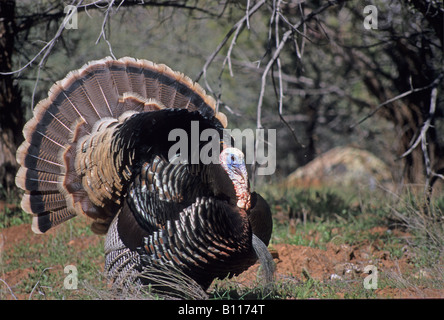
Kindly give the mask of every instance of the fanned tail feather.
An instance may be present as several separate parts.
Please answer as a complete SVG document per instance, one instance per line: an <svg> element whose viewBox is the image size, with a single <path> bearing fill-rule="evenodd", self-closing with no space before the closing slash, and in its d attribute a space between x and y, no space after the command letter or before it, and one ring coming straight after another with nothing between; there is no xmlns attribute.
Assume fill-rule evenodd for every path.
<svg viewBox="0 0 444 320"><path fill-rule="evenodd" d="M207 118L216 117L225 128L226 116L216 111L214 99L206 95L203 89L182 74L173 71L165 65L158 65L148 61L129 58L115 60L108 58L88 63L78 70L70 72L64 79L54 84L49 91L48 97L40 102L34 110L33 118L25 125L23 132L25 140L17 152L17 161L21 166L16 177L16 184L25 191L22 201L22 206L25 211L34 215L32 229L37 233L43 233L78 214L84 214L95 219L97 232L105 232L108 226L119 207L119 199L123 194L123 181L108 182L112 178L121 178L121 172L116 172L117 168L110 167L119 155L118 150L112 150L112 131L127 118L121 116L129 111L133 113L157 111L165 108L184 109L191 111L197 111ZM81 171L76 163L79 154L88 153L89 157L83 158L84 166ZM93 193L96 193L96 199L90 199ZM87 140L89 145L79 146ZM89 162L94 162L94 169Z"/></svg>

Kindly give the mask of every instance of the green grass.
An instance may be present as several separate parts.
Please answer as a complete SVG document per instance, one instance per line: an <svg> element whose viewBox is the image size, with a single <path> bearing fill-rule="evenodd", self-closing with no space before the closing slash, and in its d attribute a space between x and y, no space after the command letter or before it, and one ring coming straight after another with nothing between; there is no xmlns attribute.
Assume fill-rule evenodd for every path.
<svg viewBox="0 0 444 320"><path fill-rule="evenodd" d="M311 190L285 189L279 197L271 195L265 189L265 194L271 206L274 218L273 243L287 243L321 248L325 249L325 245L331 241L354 245L366 240L373 241L381 238L381 236L367 231L379 226L388 227L390 208L377 200L372 201L360 199L355 196L346 195L347 198L330 190L321 191L317 190ZM398 240L389 232L384 235L382 240L390 242Z"/></svg>
<svg viewBox="0 0 444 320"><path fill-rule="evenodd" d="M69 245L74 241L80 244L82 240L88 241L94 236L88 225L74 220L66 223L64 227L53 234L40 236L46 238L44 242L30 243L24 240L14 246L14 249L3 252L0 268L0 275L16 270L20 271L21 278L12 290L17 295L21 298L44 299L51 299L88 298L88 293L83 291L82 283L88 282L100 286L105 282L100 281L104 256L103 247L103 241L97 241L91 245L86 245L84 249L79 250L73 245ZM68 264L77 267L80 290L68 290L63 287L64 280L68 274L64 274L64 269ZM4 290L0 292L0 297L6 298L8 292Z"/></svg>
<svg viewBox="0 0 444 320"><path fill-rule="evenodd" d="M250 288L242 287L230 280L223 280L216 286L211 297L213 299L232 300L230 299L242 300L257 299L261 300L276 299L335 299L342 298L359 299L376 298L375 290L368 290L364 289L360 280L338 281L323 281L308 277L300 279L290 277L276 281L272 286L266 287L260 284Z"/></svg>
<svg viewBox="0 0 444 320"><path fill-rule="evenodd" d="M422 197L409 194L398 196L386 194L351 192L336 192L332 190L290 190L268 187L260 191L268 201L272 210L274 225L271 246L285 243L325 250L329 244L353 246L372 246L379 252L388 252L388 258L396 262L410 254L408 272L399 272L395 269L388 272L381 272L378 289L390 288L384 297L396 296L396 290L409 290L427 297L426 290L444 290L444 234L443 225L444 197L438 197L428 205ZM4 275L18 272L19 281L15 281L13 285L0 281L0 299L11 299L11 290L16 297L22 299L104 299L129 297L110 292L106 281L102 274L104 261L103 238L93 234L88 224L78 218L68 222L55 233L42 236L45 240L30 241L26 239L16 244L13 250L4 250L0 257L0 279L4 279ZM308 270L300 274L280 276L274 284L266 285L258 281L248 286L241 285L234 279L216 280L208 299L282 299L293 298L302 299L313 298L328 299L345 298L356 299L379 298L378 291L363 289L362 277L339 280L314 279ZM0 229L31 222L29 216L16 208L6 208L0 216ZM63 269L68 265L74 265L78 271L78 290L67 290L63 285L66 276ZM134 298L153 299L163 298L149 292L130 296Z"/></svg>
<svg viewBox="0 0 444 320"><path fill-rule="evenodd" d="M418 296L427 296L423 289L444 289L444 197L434 197L430 203L426 202L424 195L413 196L411 192L398 197L392 194L351 192L328 190L309 190L266 188L261 191L269 202L273 213L274 227L271 244L286 243L323 249L330 243L354 246L369 245L381 252L388 252L388 257L395 262L404 257L407 251L412 255L408 258L412 271L403 274L392 271L379 274L379 288L410 288L410 291L418 291ZM301 280L296 284L281 283L276 289L277 297L308 298L377 298L375 291L363 289L362 278L345 281L320 281L312 278L304 279L304 275L294 275ZM379 229L385 232L373 232Z"/></svg>
<svg viewBox="0 0 444 320"><path fill-rule="evenodd" d="M12 226L19 225L25 223L31 223L31 216L23 211L20 207L19 202L16 197L12 199L7 199L5 202L5 206L0 212L0 229L7 228Z"/></svg>

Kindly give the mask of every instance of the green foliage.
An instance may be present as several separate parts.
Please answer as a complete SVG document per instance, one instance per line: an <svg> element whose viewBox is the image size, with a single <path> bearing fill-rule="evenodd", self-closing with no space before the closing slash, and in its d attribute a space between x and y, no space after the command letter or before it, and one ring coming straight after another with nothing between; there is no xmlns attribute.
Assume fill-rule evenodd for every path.
<svg viewBox="0 0 444 320"><path fill-rule="evenodd" d="M409 194L393 198L390 194L369 194L336 192L332 190L287 190L274 186L263 186L260 191L271 205L274 221L274 227L271 244L286 243L317 248L325 250L327 244L332 243L337 245L344 244L351 246L372 245L380 251L386 251L394 261L402 259L406 251L412 250L413 271L402 273L396 270L379 273L378 288L388 288L387 297L395 297L395 289L417 292L418 297L424 295L424 288L443 290L444 286L442 279L444 262L442 227L440 220L431 220L424 216L424 200ZM363 289L362 278L343 281L313 279L308 272L279 280L270 287L259 282L250 287L242 286L234 280L217 281L212 294L212 299L312 299L371 299L379 297L374 290ZM412 232L412 236L400 237L395 232L400 225L393 212L402 211L405 231ZM438 197L427 205L428 211L434 212L433 217L442 214L442 198ZM387 229L384 233L375 233L371 231L377 227ZM303 210L307 212L305 221L302 215L293 214ZM422 217L422 224L418 223L418 216ZM429 224L423 223L425 218Z"/></svg>
<svg viewBox="0 0 444 320"><path fill-rule="evenodd" d="M424 199L411 194L393 199L387 195L343 193L332 190L284 190L270 186L261 191L271 206L274 222L271 246L281 243L301 245L325 250L328 244L355 246L372 245L379 251L386 251L391 260L402 259L407 249L415 254L411 258L412 270L407 273L393 271L380 274L379 287L422 292L419 288L444 289L444 283L437 280L443 273L443 244L442 223L435 219L442 216L443 197L434 198L431 204L425 205ZM1 274L16 272L22 274L21 279L11 290L21 299L121 299L130 297L140 299L162 299L166 298L152 293L111 292L103 275L103 239L92 234L88 225L77 218L66 223L63 229L32 243L25 239L15 245L13 250L3 251L0 267ZM280 278L271 285L265 285L259 278L249 286L240 285L235 279L216 280L208 298L221 300L240 299L296 299L378 298L376 291L364 289L360 278L343 281L312 278L308 270L300 274ZM65 276L64 269L65 265L75 265L78 271L79 286L77 290L68 290L63 287ZM401 228L412 235L405 238L397 236L391 228ZM10 294L1 287L0 298L10 298ZM374 228L388 229L383 233L373 233ZM306 219L294 213L306 210ZM426 216L429 211L434 213Z"/></svg>
<svg viewBox="0 0 444 320"><path fill-rule="evenodd" d="M21 279L12 291L22 299L90 299L91 292L86 289L88 284L92 284L97 288L103 288L107 284L102 278L104 253L103 248L103 241L91 242L90 238L94 236L90 230L89 226L79 226L79 222L73 221L68 221L62 232L56 232L50 235L43 235L45 242L30 243L26 237L20 242L14 245L13 249L3 252L0 262L0 267L1 274L7 273L13 270L19 274ZM64 280L66 276L64 269L68 264L77 267L79 281L78 290L69 290L64 288ZM81 249L76 248L75 243L81 243L83 239L88 244L84 246L80 245ZM0 290L0 297L7 296Z"/></svg>
<svg viewBox="0 0 444 320"><path fill-rule="evenodd" d="M20 209L21 210L5 208L3 212L0 213L0 229L5 228L16 225L19 225L23 223L29 223L31 220L31 216Z"/></svg>
<svg viewBox="0 0 444 320"><path fill-rule="evenodd" d="M22 224L31 222L31 216L22 210L19 205L19 201L17 197L12 199L7 197L6 200L0 200L2 202L0 208L0 229Z"/></svg>
<svg viewBox="0 0 444 320"><path fill-rule="evenodd" d="M266 3L248 19L248 25L229 35L226 42L198 82L217 100L220 110L227 114L230 128L255 128L257 123L257 109L263 70L275 51L276 44L290 25L299 26L279 55L283 78L282 116L286 119L289 129L278 114L279 100L276 63L270 71L265 88L261 119L263 128L276 129L278 138L276 149L279 156L276 174L268 179L284 177L316 155L339 145L356 144L380 156L393 168L396 180L402 176L402 162L393 162L394 156L400 152L400 140L410 141L411 137L399 139L404 133L405 123L396 128L399 118L410 118L406 116L390 118L390 112L384 113L385 108L400 109L396 104L389 104L376 115L358 126L350 128L382 102L403 92L416 84L412 76L424 72L424 79L432 79L441 71L442 53L439 49L439 42L427 19L413 6L401 2L373 1L378 10L379 30L367 30L363 27L365 3L346 2L329 7L301 25L302 12L307 15L323 6L317 2L305 2L299 6L281 1L279 24L270 4ZM165 64L195 79L208 59L246 12L246 2L211 2L198 0L192 3L197 9L175 7L169 3L164 7L160 4L128 5L124 2L109 9L96 7L78 13L78 29L66 29L53 47L43 68L39 70L35 67L40 60L21 72L17 78L29 118L32 106L45 97L51 85L72 70L76 70L89 61L114 54L116 58L131 56ZM20 20L36 16L31 28L19 32L16 37L15 69L22 67L52 39L63 20L63 16L51 20L45 13L61 12L66 3L62 1L37 1L23 0L17 2L17 16ZM427 142L441 144L442 121L441 117L442 101L438 99L434 122L436 141ZM413 70L410 61L423 61L422 70ZM306 147L302 147L295 141L291 130ZM427 108L430 100L427 95L423 103ZM441 4L432 3L435 7L442 8Z"/></svg>
<svg viewBox="0 0 444 320"><path fill-rule="evenodd" d="M317 280L310 277L302 280L298 280L294 278L290 278L277 281L271 286L265 286L262 284L258 284L254 287L250 288L241 286L228 280L224 280L224 282L217 285L212 293L211 299L224 300L242 300L255 299L259 300L280 299L339 299L337 298L354 299L358 298L360 299L377 298L374 291L364 289L360 281L338 282Z"/></svg>
<svg viewBox="0 0 444 320"><path fill-rule="evenodd" d="M363 232L363 230L369 230L374 227L387 224L386 213L388 210L380 207L371 209L365 208L357 203L352 199L347 199L330 190L323 191L315 190L300 190L293 189L284 191L285 196L278 199L271 200L271 207L274 212L275 222L275 227L273 235L273 241L278 243L281 242L308 246L325 248L325 244L336 239L349 244L356 244L365 239L372 240L372 234ZM391 237L388 233L386 237Z"/></svg>
<svg viewBox="0 0 444 320"><path fill-rule="evenodd" d="M410 192L404 197L400 198L397 206L392 207L391 215L393 222L406 229L414 235L414 247L417 253L415 260L419 265L431 267L440 266L444 266L444 215L443 206L444 200L443 195L430 199L422 195L416 195Z"/></svg>
<svg viewBox="0 0 444 320"><path fill-rule="evenodd" d="M373 1L379 10L380 30L365 30L363 26L362 3L345 2L342 6L333 6L297 30L289 44L279 55L284 75L283 115L300 141L311 149L301 147L278 115L277 64L272 67L265 90L261 121L264 127L277 130L278 169L270 180L286 176L312 156L338 145L356 144L384 158L393 168L395 174L402 175L400 162L393 162L394 154L399 154L398 142L409 126L392 122L389 115L408 106L410 95L402 101L402 108L396 102L381 109L378 114L351 130L350 127L385 100L418 86L415 74L428 71L423 77L431 82L441 70L442 58L440 43L427 20L409 4L384 0ZM104 30L104 9L95 8L79 14L78 29L65 30L55 45L42 69L36 67L40 60L16 76L29 119L33 106L46 97L50 86L89 61L113 54L117 57L131 56L165 64L195 79L206 61L233 26L245 13L245 3L231 2L226 3L195 1L196 7L204 3L206 9L217 14L212 16L199 11L184 11L171 8L140 6L112 8ZM396 197L352 190L320 190L284 189L271 185L260 190L271 205L274 222L272 244L287 243L324 249L329 243L352 245L382 243L380 250L387 250L394 259L403 257L405 245L416 252L412 260L417 268L426 268L429 273L442 275L444 239L443 225L444 197L433 198L431 203L411 193ZM104 255L102 239L79 249L69 245L70 241L93 237L89 228L70 221L64 231L46 236L49 241L19 242L12 251L2 253L0 269L2 273L20 270L27 274L14 289L34 298L104 298L100 290L106 286L100 275ZM212 96L221 99L219 107L228 117L230 128L255 128L262 71L274 51L273 46L288 26L282 19L275 29L269 3L249 19L249 28L245 27L237 39L230 37L200 82ZM252 288L242 288L226 279L218 284L213 293L213 299L280 298L372 298L376 295L355 283L321 281L308 277L277 282L273 291L258 285ZM43 20L43 16L32 27L18 33L15 39L14 69L21 68L53 38L63 18ZM1 190L0 199L6 199L0 215L0 229L31 222L31 217L18 208L19 199ZM64 7L64 1L38 1L24 0L17 2L18 24L37 13L54 12ZM74 292L63 289L63 266L70 264L78 266L81 289ZM435 149L433 143L442 144L444 126L442 117L443 100L438 98L434 122L436 141L428 141L430 150ZM282 2L281 17L296 25L301 19L300 11ZM422 280L403 275L396 278L383 279L383 284L420 285ZM318 2L303 2L304 15L320 7ZM231 69L224 63L231 41L235 43L231 56ZM408 239L398 237L391 231L400 228L411 235ZM371 232L376 227L388 228L383 234ZM416 60L420 62L421 70L410 69ZM97 41L103 30L109 41ZM97 289L96 293L86 290L86 282ZM430 100L427 95L424 103L426 115ZM443 88L442 81L438 87L440 94ZM299 57L296 48L303 52Z"/></svg>

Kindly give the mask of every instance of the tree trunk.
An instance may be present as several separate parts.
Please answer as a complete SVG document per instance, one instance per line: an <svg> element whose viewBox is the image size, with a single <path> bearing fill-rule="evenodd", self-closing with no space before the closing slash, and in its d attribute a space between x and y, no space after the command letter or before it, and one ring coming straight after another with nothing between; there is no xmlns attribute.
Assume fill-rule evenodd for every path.
<svg viewBox="0 0 444 320"><path fill-rule="evenodd" d="M18 167L15 157L17 147L23 139L21 132L24 124L24 117L23 110L21 106L21 98L20 91L14 83L14 79L13 75L0 75L0 186L7 190L14 186L15 176ZM12 71L12 56L14 48L15 10L15 0L0 0L0 72L8 72Z"/></svg>

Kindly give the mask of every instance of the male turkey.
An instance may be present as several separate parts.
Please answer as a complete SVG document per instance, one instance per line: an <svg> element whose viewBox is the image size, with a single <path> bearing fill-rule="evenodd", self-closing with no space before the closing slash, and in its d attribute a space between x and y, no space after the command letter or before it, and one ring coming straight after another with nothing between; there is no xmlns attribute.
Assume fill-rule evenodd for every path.
<svg viewBox="0 0 444 320"><path fill-rule="evenodd" d="M33 214L32 231L42 233L77 215L85 215L93 219L92 230L97 233L106 233L105 248L105 270L117 283L146 282L139 274L145 269L156 270L165 267L181 271L207 290L213 279L236 275L244 271L260 257L268 264L271 258L266 248L270 239L272 226L271 214L268 205L260 195L250 191L243 153L228 144L223 130L227 123L225 115L216 111L214 100L197 84L166 66L131 58L114 59L107 58L89 63L80 69L69 73L66 78L52 86L48 97L36 106L33 117L23 129L25 140L17 152L17 160L21 167L17 173L16 184L25 191L22 201L22 209ZM170 149L175 142L168 138L173 129L185 130L189 137L189 146L193 144L191 130L196 123L200 134L207 128L217 132L220 145L219 163L176 161L182 154L169 155ZM200 143L197 152L205 145Z"/></svg>

